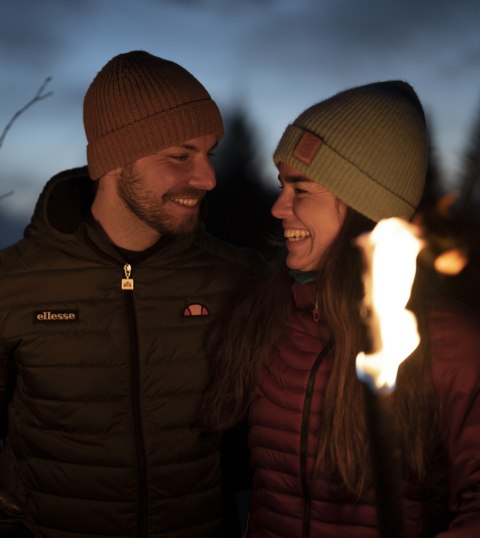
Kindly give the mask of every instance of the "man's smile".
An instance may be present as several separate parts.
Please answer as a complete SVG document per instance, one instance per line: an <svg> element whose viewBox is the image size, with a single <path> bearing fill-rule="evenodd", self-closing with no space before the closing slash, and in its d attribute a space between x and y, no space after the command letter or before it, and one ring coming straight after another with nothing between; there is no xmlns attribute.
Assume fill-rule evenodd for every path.
<svg viewBox="0 0 480 538"><path fill-rule="evenodd" d="M193 198L173 197L168 197L168 201L169 200L177 204L188 207L193 207L197 206L200 202L202 198Z"/></svg>

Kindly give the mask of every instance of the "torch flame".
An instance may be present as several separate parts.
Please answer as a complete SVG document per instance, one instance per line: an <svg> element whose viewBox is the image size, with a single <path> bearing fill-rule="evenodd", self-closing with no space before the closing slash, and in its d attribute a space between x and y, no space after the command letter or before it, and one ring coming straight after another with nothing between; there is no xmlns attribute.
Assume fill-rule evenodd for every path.
<svg viewBox="0 0 480 538"><path fill-rule="evenodd" d="M362 248L366 264L364 279L365 294L363 306L368 318L366 322L370 331L373 347L372 353L359 353L356 360L357 376L374 390L385 392L393 391L399 366L415 349L420 342L415 315L405 308L410 296L416 269L416 258L423 245L419 237L419 228L399 218L391 218L380 221L371 233L360 236L356 243Z"/></svg>

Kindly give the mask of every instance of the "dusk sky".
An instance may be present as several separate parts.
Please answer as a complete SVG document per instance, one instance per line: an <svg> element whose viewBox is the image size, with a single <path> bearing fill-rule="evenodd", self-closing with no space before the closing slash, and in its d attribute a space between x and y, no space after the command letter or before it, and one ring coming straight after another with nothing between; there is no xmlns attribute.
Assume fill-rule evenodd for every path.
<svg viewBox="0 0 480 538"><path fill-rule="evenodd" d="M141 48L181 64L200 79L224 112L239 102L253 124L266 172L273 180L276 176L270 161L273 150L286 125L308 106L350 86L381 80L404 79L413 85L425 106L436 149L447 178L454 182L469 134L480 111L480 2L476 0L404 0L396 2L385 0L17 0L2 3L0 21L0 133L15 113L32 98L47 76L53 77L45 91L53 91L52 96L35 104L17 119L8 133L0 150L0 195L13 190L14 194L0 201L0 211L29 218L42 185L54 174L62 170L85 164L85 139L82 121L82 102L85 91L98 70L115 54Z"/></svg>

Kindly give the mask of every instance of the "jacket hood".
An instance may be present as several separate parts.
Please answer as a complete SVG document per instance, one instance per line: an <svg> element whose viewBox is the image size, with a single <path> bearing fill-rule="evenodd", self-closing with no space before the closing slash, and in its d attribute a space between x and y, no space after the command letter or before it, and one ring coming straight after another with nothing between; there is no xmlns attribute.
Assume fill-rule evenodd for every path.
<svg viewBox="0 0 480 538"><path fill-rule="evenodd" d="M55 242L62 241L68 241L70 236L75 233L88 217L95 193L95 183L89 178L87 168L83 167L61 172L48 181L39 197L30 223L25 231L25 237L34 238L43 242L50 237L54 238Z"/></svg>
<svg viewBox="0 0 480 538"><path fill-rule="evenodd" d="M82 167L61 172L50 179L46 184L38 200L30 223L25 231L25 238L32 240L39 244L56 250L60 250L76 258L96 260L100 250L111 259L121 260L120 254L100 227L96 228L90 225L90 209L95 196L95 192L97 183L91 180L88 174L87 167Z"/></svg>

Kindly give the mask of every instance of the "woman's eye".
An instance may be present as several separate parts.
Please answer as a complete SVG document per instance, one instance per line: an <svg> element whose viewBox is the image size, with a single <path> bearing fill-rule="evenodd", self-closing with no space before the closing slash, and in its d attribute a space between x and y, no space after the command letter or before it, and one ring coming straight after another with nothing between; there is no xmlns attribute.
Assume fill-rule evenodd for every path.
<svg viewBox="0 0 480 538"><path fill-rule="evenodd" d="M297 195L298 194L306 193L307 191L303 189L296 187L295 186L294 191Z"/></svg>

